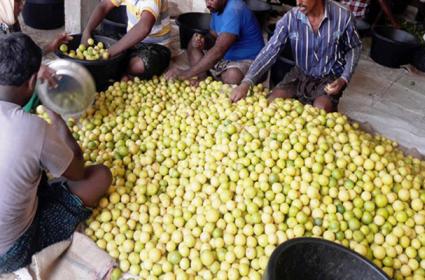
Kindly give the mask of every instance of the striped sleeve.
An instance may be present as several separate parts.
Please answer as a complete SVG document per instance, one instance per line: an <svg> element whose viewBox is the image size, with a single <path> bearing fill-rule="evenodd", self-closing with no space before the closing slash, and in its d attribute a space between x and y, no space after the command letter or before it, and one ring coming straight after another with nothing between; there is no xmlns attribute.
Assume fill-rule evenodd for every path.
<svg viewBox="0 0 425 280"><path fill-rule="evenodd" d="M257 56L253 63L249 69L243 81L243 82L247 82L252 85L258 83L263 74L268 71L270 67L274 64L282 48L286 42L289 34L288 27L292 17L292 13L289 12L283 16L283 18L278 21L273 35L265 46Z"/></svg>
<svg viewBox="0 0 425 280"><path fill-rule="evenodd" d="M349 17L345 31L343 35L343 42L346 48L345 59L346 64L345 65L344 70L341 77L347 82L350 80L357 65L360 57L361 49L362 45L361 40L356 29L352 14L350 12Z"/></svg>
<svg viewBox="0 0 425 280"><path fill-rule="evenodd" d="M137 3L137 7L140 13L146 11L150 13L154 16L156 20L158 20L161 10L161 0L143 0L145 1L140 1Z"/></svg>

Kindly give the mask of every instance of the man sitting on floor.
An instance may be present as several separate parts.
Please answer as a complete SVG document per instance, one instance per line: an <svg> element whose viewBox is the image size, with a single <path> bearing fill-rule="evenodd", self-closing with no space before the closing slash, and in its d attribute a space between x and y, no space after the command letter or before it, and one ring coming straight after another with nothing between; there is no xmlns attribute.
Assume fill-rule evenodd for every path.
<svg viewBox="0 0 425 280"><path fill-rule="evenodd" d="M189 44L188 53L190 69L186 71L180 70L176 68L172 69L166 73L166 79L177 78L182 80L194 78L204 79L208 71L217 79L229 84L239 84L254 59L264 45L260 27L258 21L243 0L207 0L207 6L212 14L212 19L210 25L212 37L216 39L213 47L204 54L205 37L199 34L195 34Z"/></svg>
<svg viewBox="0 0 425 280"><path fill-rule="evenodd" d="M128 26L128 33L108 49L110 56L114 57L130 49L130 59L126 74L133 76L138 76L148 79L155 75L160 75L168 68L171 57L171 52L167 47L170 40L170 33L171 27L168 12L168 0L101 0L93 12L83 33L82 43L86 44L92 33L95 29L112 9L121 5L127 6Z"/></svg>
<svg viewBox="0 0 425 280"><path fill-rule="evenodd" d="M259 81L259 79L275 62L281 50L288 40L291 45L295 57L296 65L275 88L269 96L269 100L276 98L296 98L305 103L311 104L328 112L336 111L338 103L343 91L350 79L359 60L361 48L361 42L356 30L351 12L341 5L331 0L297 0L297 6L284 15L278 22L273 36L260 53L250 68L241 85L233 90L231 100L235 102L246 97L250 87Z"/></svg>
<svg viewBox="0 0 425 280"><path fill-rule="evenodd" d="M51 125L37 116L23 111L22 107L32 96L41 62L41 50L28 36L21 33L14 33L0 37L0 203L0 274L12 272L31 263L31 256L52 244L70 238L78 224L90 217L92 211L89 207L95 207L98 201L106 192L112 181L111 172L103 165L85 166L82 152L62 118L49 110ZM54 177L64 177L54 182L47 182L45 171L49 172Z"/></svg>

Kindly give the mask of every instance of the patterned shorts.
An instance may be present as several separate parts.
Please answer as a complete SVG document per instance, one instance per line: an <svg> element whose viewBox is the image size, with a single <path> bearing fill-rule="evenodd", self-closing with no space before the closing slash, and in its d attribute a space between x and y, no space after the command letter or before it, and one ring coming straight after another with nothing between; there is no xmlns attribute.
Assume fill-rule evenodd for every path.
<svg viewBox="0 0 425 280"><path fill-rule="evenodd" d="M44 175L38 189L38 206L36 214L32 223L22 236L20 237L4 255L0 255L0 273L10 273L30 264L32 255L53 244L70 238L74 232L78 224L87 219L91 216L93 210L84 207L80 198L70 192L66 182L62 182L48 183Z"/></svg>
<svg viewBox="0 0 425 280"><path fill-rule="evenodd" d="M223 59L216 63L215 65L210 71L211 75L215 78L218 79L223 72L232 68L240 70L244 76L246 74L253 61L254 60L248 60L232 61Z"/></svg>
<svg viewBox="0 0 425 280"><path fill-rule="evenodd" d="M290 72L286 75L282 81L276 85L276 88L287 89L295 92L294 98L297 99L304 104L308 104L312 105L317 97L322 96L328 96L334 106L337 106L342 95L344 89L339 93L335 95L328 95L324 90L327 84L331 83L337 79L337 77L333 75L327 75L323 77L318 78L307 76L297 67L293 67Z"/></svg>

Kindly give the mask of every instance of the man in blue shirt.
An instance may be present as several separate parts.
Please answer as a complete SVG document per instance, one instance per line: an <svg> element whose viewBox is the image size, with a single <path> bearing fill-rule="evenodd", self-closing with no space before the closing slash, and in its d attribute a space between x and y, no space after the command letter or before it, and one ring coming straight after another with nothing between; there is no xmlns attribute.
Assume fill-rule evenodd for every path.
<svg viewBox="0 0 425 280"><path fill-rule="evenodd" d="M296 66L272 92L269 97L270 101L276 98L295 98L303 102L325 110L329 112L336 111L338 103L343 91L350 79L359 60L361 48L361 42L356 30L352 14L342 5L330 0L297 0L297 6L284 15L278 22L273 36L257 57L240 86L234 89L230 100L234 102L246 97L249 89L275 62L281 50L288 40L291 46L296 62Z"/></svg>
<svg viewBox="0 0 425 280"><path fill-rule="evenodd" d="M204 54L205 37L199 34L194 35L188 47L188 53L190 69L185 71L177 68L167 71L166 78L175 78L182 79L201 78L205 77L208 70L216 78L226 83L233 84L239 84L253 61L264 45L261 29L252 11L248 8L243 0L207 0L207 6L212 14L212 19L210 25L212 37L216 39L213 47Z"/></svg>

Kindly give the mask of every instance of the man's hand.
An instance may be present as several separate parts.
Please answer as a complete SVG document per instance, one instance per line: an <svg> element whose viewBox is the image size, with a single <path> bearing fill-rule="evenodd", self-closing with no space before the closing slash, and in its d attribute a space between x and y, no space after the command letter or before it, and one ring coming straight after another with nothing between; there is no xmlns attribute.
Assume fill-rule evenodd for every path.
<svg viewBox="0 0 425 280"><path fill-rule="evenodd" d="M53 41L49 43L45 49L46 54L47 53L52 52L56 50L60 47L61 44L63 44L67 43L73 39L73 37L69 35L70 34L64 32L56 36L56 37Z"/></svg>
<svg viewBox="0 0 425 280"><path fill-rule="evenodd" d="M86 45L87 47L88 43L88 39L91 38L91 32L87 31L89 30L84 30L83 34L82 35L80 44Z"/></svg>
<svg viewBox="0 0 425 280"><path fill-rule="evenodd" d="M49 86L50 87L56 87L58 81L56 76L56 72L52 69L45 65L41 65L37 75L38 79L39 79L43 82L47 81Z"/></svg>
<svg viewBox="0 0 425 280"><path fill-rule="evenodd" d="M334 95L338 94L344 89L347 84L347 82L342 78L338 78L333 82L329 84L324 88L325 92L329 95Z"/></svg>
<svg viewBox="0 0 425 280"><path fill-rule="evenodd" d="M183 71L183 70L176 67L169 69L164 75L165 79L170 80L180 79L179 78L180 76Z"/></svg>
<svg viewBox="0 0 425 280"><path fill-rule="evenodd" d="M232 90L231 96L230 98L232 102L237 102L242 99L246 98L247 95L250 87L249 83L243 82L241 84Z"/></svg>

